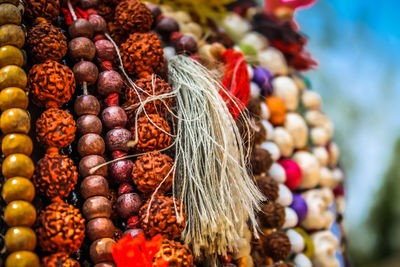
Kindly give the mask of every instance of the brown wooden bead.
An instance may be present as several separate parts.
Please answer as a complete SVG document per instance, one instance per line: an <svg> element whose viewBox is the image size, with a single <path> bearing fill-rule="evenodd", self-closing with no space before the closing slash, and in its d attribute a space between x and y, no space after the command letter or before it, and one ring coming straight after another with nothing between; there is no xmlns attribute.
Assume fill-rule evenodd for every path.
<svg viewBox="0 0 400 267"><path fill-rule="evenodd" d="M78 152L82 158L83 157L93 154L94 155L100 155L104 154L105 150L105 143L103 139L100 135L92 133L90 133L81 137L78 142Z"/></svg>
<svg viewBox="0 0 400 267"><path fill-rule="evenodd" d="M106 31L107 27L107 26L106 22L103 17L96 14L93 14L88 17L88 20L92 26L94 30L94 32L98 33L102 33Z"/></svg>
<svg viewBox="0 0 400 267"><path fill-rule="evenodd" d="M68 49L70 53L71 58L75 61L84 60L91 61L94 59L96 51L94 44L91 40L85 37L78 37L71 40L68 45Z"/></svg>
<svg viewBox="0 0 400 267"><path fill-rule="evenodd" d="M108 107L101 113L102 121L105 127L111 129L118 127L125 127L127 123L128 119L126 114L124 110L120 107L118 106L110 106L112 107Z"/></svg>
<svg viewBox="0 0 400 267"><path fill-rule="evenodd" d="M112 253L112 246L116 243L113 239L109 238L104 238L97 240L91 244L90 249L90 256L93 262L96 263L104 262L113 260Z"/></svg>
<svg viewBox="0 0 400 267"><path fill-rule="evenodd" d="M69 34L71 37L72 38L81 37L92 38L94 32L93 27L90 22L87 19L79 18L78 19L72 22L68 29Z"/></svg>
<svg viewBox="0 0 400 267"><path fill-rule="evenodd" d="M79 117L77 121L77 128L78 132L80 135L84 135L90 133L92 133L101 134L102 130L102 125L101 121L97 116L93 115L85 115L80 117Z"/></svg>
<svg viewBox="0 0 400 267"><path fill-rule="evenodd" d="M95 218L97 219L90 220L87 224L86 229L86 233L90 240L93 241L102 238L111 238L113 237L115 232L115 228L111 220L106 218Z"/></svg>
<svg viewBox="0 0 400 267"><path fill-rule="evenodd" d="M95 197L88 198L84 203L82 208L82 212L85 218L89 220L93 220L92 219L104 217L105 218L109 218L111 215L112 208L111 203L106 197L102 196L93 196Z"/></svg>
<svg viewBox="0 0 400 267"><path fill-rule="evenodd" d="M95 96L91 95L81 95L76 99L74 107L75 112L78 116L87 115L98 115L100 112L100 104L98 100Z"/></svg>
<svg viewBox="0 0 400 267"><path fill-rule="evenodd" d="M97 175L93 175L87 177L82 181L80 189L81 189L81 193L82 197L86 199L90 197L97 196L108 196L109 194L109 188L108 181L102 176Z"/></svg>
<svg viewBox="0 0 400 267"><path fill-rule="evenodd" d="M116 267L116 265L114 263L110 262L102 262L104 263L99 263L94 266L95 267Z"/></svg>
<svg viewBox="0 0 400 267"><path fill-rule="evenodd" d="M83 84L85 81L88 85L92 85L96 83L98 76L98 69L96 65L91 62L87 61L80 61L74 65L73 69L72 69L75 75L76 82L79 84Z"/></svg>
<svg viewBox="0 0 400 267"><path fill-rule="evenodd" d="M98 175L105 176L106 178L107 174L108 170L107 171L107 166L104 166L96 170L94 170L94 168L106 162L104 158L100 156L96 155L90 155L83 158L82 158L79 164L79 171L81 175L81 176L86 177L92 175Z"/></svg>

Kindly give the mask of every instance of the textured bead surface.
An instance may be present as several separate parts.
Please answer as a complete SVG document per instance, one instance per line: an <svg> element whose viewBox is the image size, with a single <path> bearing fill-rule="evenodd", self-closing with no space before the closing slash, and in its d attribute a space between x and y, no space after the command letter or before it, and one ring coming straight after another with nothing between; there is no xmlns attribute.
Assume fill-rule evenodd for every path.
<svg viewBox="0 0 400 267"><path fill-rule="evenodd" d="M93 42L89 39L85 37L78 37L71 40L68 45L68 50L72 59L72 60L77 61L84 59L82 60L92 61L94 58L96 50Z"/></svg>

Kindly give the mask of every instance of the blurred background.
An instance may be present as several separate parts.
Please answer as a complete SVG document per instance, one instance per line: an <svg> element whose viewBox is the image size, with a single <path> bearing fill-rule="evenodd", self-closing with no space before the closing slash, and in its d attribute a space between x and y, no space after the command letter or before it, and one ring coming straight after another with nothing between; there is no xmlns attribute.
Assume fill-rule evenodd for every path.
<svg viewBox="0 0 400 267"><path fill-rule="evenodd" d="M399 20L400 0L375 1L369 0L319 0L311 9L297 11L296 17L301 29L310 39L308 49L320 63L320 68L305 75L311 79L313 88L323 96L324 110L335 122L335 138L341 148L341 163L347 173L347 209L346 220L350 253L354 266L400 266L400 26Z"/></svg>

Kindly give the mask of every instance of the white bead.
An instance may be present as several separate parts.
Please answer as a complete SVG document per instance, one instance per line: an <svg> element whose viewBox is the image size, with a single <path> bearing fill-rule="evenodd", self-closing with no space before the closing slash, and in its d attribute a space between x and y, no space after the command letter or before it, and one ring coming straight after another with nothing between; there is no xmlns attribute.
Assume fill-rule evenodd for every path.
<svg viewBox="0 0 400 267"><path fill-rule="evenodd" d="M260 51L266 49L268 45L268 40L261 34L257 32L251 31L253 32L248 32L248 33L244 35L241 41L241 44L245 44L250 45L255 49L258 51Z"/></svg>
<svg viewBox="0 0 400 267"><path fill-rule="evenodd" d="M323 188L319 189L315 189L309 190L302 194L307 204L308 210L306 217L301 224L306 230L316 230L329 229L334 220L335 216L330 209L331 205L332 205L334 200L334 196L332 190L328 188Z"/></svg>
<svg viewBox="0 0 400 267"><path fill-rule="evenodd" d="M327 132L324 128L320 127L315 127L313 128L312 128L310 133L312 142L314 146L325 146L329 141L329 136Z"/></svg>
<svg viewBox="0 0 400 267"><path fill-rule="evenodd" d="M268 47L267 49L259 53L258 56L260 63L260 65L266 68L274 75L287 75L289 71L286 61L283 55L280 51L275 48L271 47Z"/></svg>
<svg viewBox="0 0 400 267"><path fill-rule="evenodd" d="M263 149L267 150L270 154L273 160L276 161L280 158L280 152L279 148L275 143L267 141L268 142L264 142L259 146Z"/></svg>
<svg viewBox="0 0 400 267"><path fill-rule="evenodd" d="M285 104L287 110L291 111L295 111L298 105L299 99L299 91L296 85L293 80L289 77L283 76L281 76L274 79L273 79L272 83L273 85L274 95L282 99Z"/></svg>
<svg viewBox="0 0 400 267"><path fill-rule="evenodd" d="M312 263L308 257L301 253L299 254L297 254L294 259L294 263L296 266L297 267L313 267Z"/></svg>
<svg viewBox="0 0 400 267"><path fill-rule="evenodd" d="M285 215L286 213L284 225L282 227L283 229L294 228L298 223L298 218L296 212L292 209L288 207L286 207L285 210Z"/></svg>
<svg viewBox="0 0 400 267"><path fill-rule="evenodd" d="M251 94L250 92L251 97L256 97L260 96L261 90L259 86L255 82L251 82L250 84Z"/></svg>
<svg viewBox="0 0 400 267"><path fill-rule="evenodd" d="M309 90L305 90L302 95L302 102L306 109L311 110L320 110L321 108L321 98L319 94L314 91Z"/></svg>
<svg viewBox="0 0 400 267"><path fill-rule="evenodd" d="M321 231L315 233L310 236L314 244L314 255L312 261L314 266L319 267L339 267L340 264L336 257L335 253L339 248L339 242L335 236L329 231Z"/></svg>
<svg viewBox="0 0 400 267"><path fill-rule="evenodd" d="M291 249L293 253L298 253L302 252L305 248L305 243L303 237L296 231L292 229L289 229L286 233L289 238L291 245Z"/></svg>
<svg viewBox="0 0 400 267"><path fill-rule="evenodd" d="M281 156L288 157L292 155L294 148L293 141L291 136L287 130L282 127L276 127L274 133L274 138L273 140L279 148Z"/></svg>
<svg viewBox="0 0 400 267"><path fill-rule="evenodd" d="M326 167L324 167L320 169L320 185L323 187L327 187L332 188L335 186L335 182L333 174L331 170Z"/></svg>
<svg viewBox="0 0 400 267"><path fill-rule="evenodd" d="M229 13L225 18L223 22L225 27L228 28L231 33L236 36L243 36L248 32L250 31L251 27L250 22L235 13Z"/></svg>
<svg viewBox="0 0 400 267"><path fill-rule="evenodd" d="M252 66L248 64L247 67L250 81L253 79L254 75L254 71Z"/></svg>
<svg viewBox="0 0 400 267"><path fill-rule="evenodd" d="M265 102L261 102L261 115L262 119L267 120L270 118L270 112L268 107Z"/></svg>
<svg viewBox="0 0 400 267"><path fill-rule="evenodd" d="M285 171L281 165L277 163L273 163L269 171L269 176L272 178L277 182L281 184L285 183L286 181L286 175Z"/></svg>
<svg viewBox="0 0 400 267"><path fill-rule="evenodd" d="M320 177L320 166L318 161L316 157L312 154L308 152L304 151L299 151L294 154L293 159L294 161L298 163L300 168L301 168L302 174L302 179L301 183L299 187L301 189L307 189L315 187L319 183Z"/></svg>
<svg viewBox="0 0 400 267"><path fill-rule="evenodd" d="M266 130L267 134L266 138L268 141L272 141L274 137L274 128L272 124L267 120L264 119L260 121Z"/></svg>
<svg viewBox="0 0 400 267"><path fill-rule="evenodd" d="M336 186L342 182L343 182L344 178L344 174L342 170L338 168L335 168L332 173L333 173L333 179L335 182L335 186Z"/></svg>
<svg viewBox="0 0 400 267"><path fill-rule="evenodd" d="M322 126L327 123L329 122L329 118L319 111L315 110L311 110L306 112L305 117L306 121L309 126L314 127Z"/></svg>
<svg viewBox="0 0 400 267"><path fill-rule="evenodd" d="M329 147L329 151L328 149L329 155L329 166L331 167L335 167L338 163L340 155L340 150L338 146L335 142L332 142Z"/></svg>
<svg viewBox="0 0 400 267"><path fill-rule="evenodd" d="M326 166L328 164L329 158L329 154L327 150L324 146L320 146L318 147L314 147L312 152L313 152L314 155L318 160L320 164L320 166Z"/></svg>
<svg viewBox="0 0 400 267"><path fill-rule="evenodd" d="M291 136L293 141L294 147L298 149L304 148L307 144L308 130L308 128L304 120L299 114L295 113L287 113L286 118L284 126Z"/></svg>
<svg viewBox="0 0 400 267"><path fill-rule="evenodd" d="M293 200L293 195L289 188L285 185L283 184L279 184L278 198L276 201L276 202L285 207L289 206L292 204Z"/></svg>

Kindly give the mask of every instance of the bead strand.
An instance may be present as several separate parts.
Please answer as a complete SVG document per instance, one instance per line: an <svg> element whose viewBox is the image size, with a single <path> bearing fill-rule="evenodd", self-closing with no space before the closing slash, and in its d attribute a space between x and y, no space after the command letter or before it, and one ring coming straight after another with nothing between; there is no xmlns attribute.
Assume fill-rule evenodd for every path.
<svg viewBox="0 0 400 267"><path fill-rule="evenodd" d="M37 239L35 232L31 228L36 220L36 209L30 202L35 198L35 190L31 180L34 170L34 164L30 157L33 150L33 144L28 134L31 127L29 114L27 110L29 100L26 92L27 76L23 69L24 57L20 49L25 44L25 34L20 25L23 14L18 6L19 1L2 1L0 6L0 108L2 112L0 126L1 130L4 135L1 148L5 158L2 165L2 174L6 180L2 189L2 196L7 205L4 211L4 219L9 227L5 235L5 244L9 254L5 262L5 267L20 266L40 267L39 257L34 253L36 247Z"/></svg>
<svg viewBox="0 0 400 267"><path fill-rule="evenodd" d="M110 60L115 56L115 52L111 44L111 51L106 51L102 54L99 48L105 43L99 40L95 42L106 31L106 23L102 17L98 15L92 10L87 19L83 18L77 18L74 12L74 8L69 1L68 4L73 20L68 29L71 39L69 43L72 58L76 63L73 68L77 83L83 88L83 94L76 99L75 104L75 113L78 117L77 122L78 132L80 136L78 143L78 152L81 157L79 165L79 172L83 180L81 184L81 194L85 201L82 208L83 214L87 220L87 237L91 242L89 254L92 261L96 267L109 267L114 266L111 250L112 246L116 243L113 239L116 231L115 227L111 219L112 213L112 203L108 198L110 194L109 185L107 180L108 174L107 166L98 169L94 172L90 172L92 168L97 166L106 162L104 157L105 149L105 142L101 135L103 131L103 125L98 116L100 112L100 101L94 96L89 94L89 88L102 82L108 76L103 73L99 74L98 68L93 62L96 54L97 61L101 62L102 59L111 57ZM95 7L84 1L77 2L84 9ZM122 78L120 82L122 87Z"/></svg>
<svg viewBox="0 0 400 267"><path fill-rule="evenodd" d="M60 108L70 100L75 90L75 78L73 72L65 65L58 63L67 54L67 45L66 38L61 29L53 25L60 13L60 2L56 0L43 1L37 0L26 0L28 17L34 24L28 33L28 48L33 60L36 64L31 69L28 76L28 87L33 101L36 106L47 109L40 116L36 122L36 138L40 145L46 149L44 157L39 160L33 177L33 181L38 193L47 198L51 203L42 210L38 218L36 231L38 235L39 244L43 252L53 253L42 258L42 263L45 267L59 262L75 266L79 266L78 262L68 256L79 250L85 236L85 222L79 210L63 201L75 187L78 177L77 169L72 160L66 155L60 154L59 150L67 147L75 140L76 124L71 114L66 110Z"/></svg>

